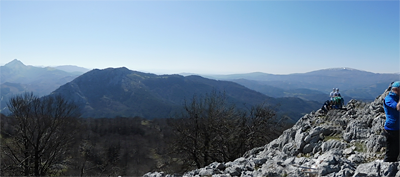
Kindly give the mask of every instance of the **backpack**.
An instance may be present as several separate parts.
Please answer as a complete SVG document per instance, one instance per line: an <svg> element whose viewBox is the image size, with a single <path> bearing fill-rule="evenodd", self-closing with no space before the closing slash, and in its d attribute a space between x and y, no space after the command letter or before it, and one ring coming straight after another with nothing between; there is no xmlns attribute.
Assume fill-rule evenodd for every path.
<svg viewBox="0 0 400 177"><path fill-rule="evenodd" d="M333 102L332 100L333 104L332 102L333 106L331 106L335 109L342 109L343 103L343 98L341 97L334 97Z"/></svg>
<svg viewBox="0 0 400 177"><path fill-rule="evenodd" d="M342 99L343 101L342 97L337 96L339 97L334 97L333 102L334 105L342 105Z"/></svg>

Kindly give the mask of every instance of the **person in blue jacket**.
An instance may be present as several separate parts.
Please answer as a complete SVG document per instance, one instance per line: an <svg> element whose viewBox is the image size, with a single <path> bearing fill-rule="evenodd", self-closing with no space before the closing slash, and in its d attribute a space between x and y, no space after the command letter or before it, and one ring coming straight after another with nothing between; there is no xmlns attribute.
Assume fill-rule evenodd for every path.
<svg viewBox="0 0 400 177"><path fill-rule="evenodd" d="M386 116L386 121L384 126L385 134L387 141L386 153L385 155L384 162L396 162L399 155L399 148L400 148L399 144L400 114L400 104L399 99L400 85L400 81L397 81L392 84L391 92L390 90L389 94L385 97L384 104L384 108Z"/></svg>

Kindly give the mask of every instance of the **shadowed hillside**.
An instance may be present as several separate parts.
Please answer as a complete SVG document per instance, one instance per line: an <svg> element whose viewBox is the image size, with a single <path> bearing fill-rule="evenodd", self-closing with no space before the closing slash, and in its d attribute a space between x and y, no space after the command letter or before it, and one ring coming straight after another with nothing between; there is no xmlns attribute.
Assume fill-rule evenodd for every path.
<svg viewBox="0 0 400 177"><path fill-rule="evenodd" d="M83 117L111 117L122 116L129 117L138 116L148 118L161 118L172 117L181 110L184 100L190 99L196 95L204 95L214 90L225 93L230 104L234 104L243 109L248 109L253 105L265 103L276 108L279 114L288 116L292 119L296 120L303 114L316 108L320 107L319 103L309 101L305 101L298 98L278 99L273 98L247 88L233 82L208 79L198 76L164 75L158 75L128 70L127 68L110 68L102 70L96 69L86 73L79 77L55 90L52 94L60 94L78 103L83 110Z"/></svg>

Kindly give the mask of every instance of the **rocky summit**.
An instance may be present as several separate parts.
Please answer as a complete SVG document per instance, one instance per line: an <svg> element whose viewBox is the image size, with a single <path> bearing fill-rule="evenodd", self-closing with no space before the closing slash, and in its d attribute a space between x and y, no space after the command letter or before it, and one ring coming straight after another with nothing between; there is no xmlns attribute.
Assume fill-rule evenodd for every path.
<svg viewBox="0 0 400 177"><path fill-rule="evenodd" d="M385 120L385 116L383 108L383 101L389 90L388 88L384 93L376 98L373 102L369 103L353 100L349 101L345 108L341 110L331 110L326 113L321 110L304 115L292 128L288 129L278 138L263 147L256 148L249 151L242 157L231 162L223 163L214 162L203 168L187 172L182 176L247 176L251 177L266 176L329 176L333 177L384 176L400 176L400 166L398 162L383 162L385 151L386 139L383 133L383 128ZM157 172L144 174L145 177L167 177L178 176Z"/></svg>

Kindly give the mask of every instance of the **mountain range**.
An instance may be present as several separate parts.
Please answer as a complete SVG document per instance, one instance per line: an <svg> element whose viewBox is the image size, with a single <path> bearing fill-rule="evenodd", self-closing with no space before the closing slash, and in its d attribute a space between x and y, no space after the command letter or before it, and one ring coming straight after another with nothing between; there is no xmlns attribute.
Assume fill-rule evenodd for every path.
<svg viewBox="0 0 400 177"><path fill-rule="evenodd" d="M110 68L101 70L97 69L91 70L75 66L43 67L27 66L17 59L1 67L1 101L0 105L3 111L6 106L6 102L11 96L27 91L31 91L40 96L51 94L61 94L76 101L83 110L84 116L91 117L139 116L152 118L159 117L169 117L177 113L182 106L185 99L189 100L195 95L205 95L213 90L225 92L229 102L241 108L248 108L253 105L265 102L275 107L280 115L286 115L295 120L306 113L319 108L328 97L330 91L334 88L340 88L343 97L348 101L354 98L365 101L372 101L377 93L386 88L389 83L399 79L400 74L381 74L347 68L341 68L327 69L310 72L285 75L276 75L257 72L245 74L225 75L161 75L132 71L126 68Z"/></svg>
<svg viewBox="0 0 400 177"><path fill-rule="evenodd" d="M9 86L12 85L7 83L19 84L27 90L32 91L39 95L46 95L50 93L60 86L72 80L85 72L83 69L79 70L73 70L71 66L45 67L41 67L29 66L25 65L19 60L16 59L3 66L0 66L0 75L1 79L0 84L4 84ZM80 67L73 67L77 69ZM71 72L67 71L70 70Z"/></svg>
<svg viewBox="0 0 400 177"><path fill-rule="evenodd" d="M162 118L171 117L180 113L185 100L190 101L195 95L200 96L204 96L214 91L225 93L227 100L230 104L235 104L238 108L248 109L252 106L259 104L264 103L276 108L279 114L288 116L293 119L297 120L303 113L317 108L321 105L316 102L303 100L295 97L289 98L273 98L247 88L239 84L228 81L220 81L209 79L194 75L190 76L172 75L158 75L129 70L123 67L121 68L95 69L84 74L55 90L52 94L59 94L71 99L83 109L83 117L114 117L118 116L127 117L131 117L138 116L146 118Z"/></svg>
<svg viewBox="0 0 400 177"><path fill-rule="evenodd" d="M352 99L367 101L373 101L378 94L383 90L392 82L400 79L400 74L396 73L390 74L385 74L375 73L349 68L332 68L303 73L299 73L284 75L278 75L262 73L258 72L245 74L219 75L204 75L204 77L215 79L233 81L249 88L260 92L272 97L298 97L304 99L322 102L326 100L333 88L339 88L342 96L348 101Z"/></svg>
<svg viewBox="0 0 400 177"><path fill-rule="evenodd" d="M0 66L0 89L1 87L0 96L0 103L1 107L0 111L5 109L7 100L12 96L16 94L20 94L24 92L34 92L36 95L41 96L47 95L49 94L60 86L72 80L85 72L81 69L80 71L75 70L72 72L64 71L62 66L57 68L51 67L41 67L29 66L25 65L19 60L16 59L3 66ZM79 69L81 67L74 67L70 66L69 69L75 68Z"/></svg>

